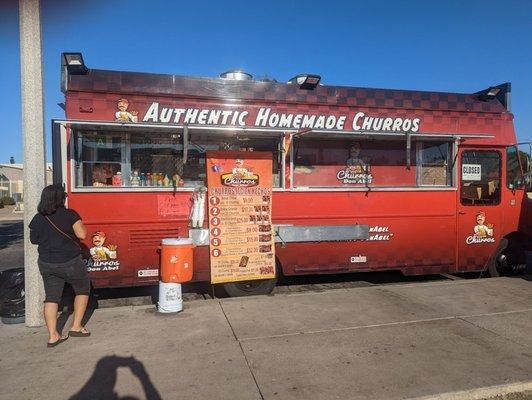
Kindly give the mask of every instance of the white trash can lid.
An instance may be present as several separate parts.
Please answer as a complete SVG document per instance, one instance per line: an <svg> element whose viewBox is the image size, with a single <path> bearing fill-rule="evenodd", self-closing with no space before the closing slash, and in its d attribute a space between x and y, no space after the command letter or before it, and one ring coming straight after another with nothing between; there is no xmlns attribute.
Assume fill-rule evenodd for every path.
<svg viewBox="0 0 532 400"><path fill-rule="evenodd" d="M192 245L194 241L190 238L165 238L163 239L162 240L162 245Z"/></svg>

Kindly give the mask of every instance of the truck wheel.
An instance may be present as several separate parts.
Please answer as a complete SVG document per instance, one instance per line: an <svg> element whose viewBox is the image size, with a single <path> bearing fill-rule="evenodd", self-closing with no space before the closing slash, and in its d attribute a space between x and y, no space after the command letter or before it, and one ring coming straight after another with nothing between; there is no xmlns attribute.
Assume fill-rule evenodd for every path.
<svg viewBox="0 0 532 400"><path fill-rule="evenodd" d="M247 281L226 283L222 285L228 296L233 297L238 297L258 295L265 295L270 294L276 285L278 277L281 272L281 267L277 259L276 262L276 278L272 279L267 279Z"/></svg>
<svg viewBox="0 0 532 400"><path fill-rule="evenodd" d="M526 254L522 245L519 241L514 240L502 239L506 241L506 245L501 246L494 259L489 265L488 270L491 277L497 277L505 275L517 275L523 273L526 269Z"/></svg>
<svg viewBox="0 0 532 400"><path fill-rule="evenodd" d="M224 289L229 297L237 297L257 295L263 295L270 294L275 286L277 279L276 278L272 279L235 282L227 283L223 285Z"/></svg>

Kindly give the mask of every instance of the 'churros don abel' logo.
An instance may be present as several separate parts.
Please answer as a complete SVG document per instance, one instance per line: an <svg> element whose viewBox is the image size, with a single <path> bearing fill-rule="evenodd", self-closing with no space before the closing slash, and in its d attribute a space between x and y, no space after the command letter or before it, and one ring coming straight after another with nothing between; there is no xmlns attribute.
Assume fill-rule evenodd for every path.
<svg viewBox="0 0 532 400"><path fill-rule="evenodd" d="M108 271L117 271L120 267L120 262L117 255L117 248L118 246L110 244L106 244L106 234L102 231L97 231L92 234L92 246L89 250L90 258L83 260L89 272Z"/></svg>
<svg viewBox="0 0 532 400"><path fill-rule="evenodd" d="M249 187L258 186L259 182L259 175L255 174L244 166L244 160L239 158L235 160L235 167L233 168L231 173L223 174L221 176L221 184L225 186L238 187Z"/></svg>
<svg viewBox="0 0 532 400"><path fill-rule="evenodd" d="M494 233L494 229L493 224L486 224L486 215L483 211L476 213L476 222L477 224L474 228L474 235L468 236L466 239L466 244L495 243Z"/></svg>

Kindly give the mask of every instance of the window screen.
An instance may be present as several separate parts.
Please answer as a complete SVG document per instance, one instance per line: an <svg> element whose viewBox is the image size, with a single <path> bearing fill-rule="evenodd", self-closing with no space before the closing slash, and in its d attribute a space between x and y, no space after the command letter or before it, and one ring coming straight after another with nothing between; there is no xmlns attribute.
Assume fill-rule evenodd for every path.
<svg viewBox="0 0 532 400"><path fill-rule="evenodd" d="M111 186L113 183L113 177L121 176L123 171L125 154L124 149L123 136L120 134L112 134L100 132L78 132L76 136L76 144L77 162L76 164L77 186Z"/></svg>
<svg viewBox="0 0 532 400"><path fill-rule="evenodd" d="M351 140L307 138L301 138L294 141L294 164L293 179L295 187L354 187L377 186L407 186L411 187L416 185L416 166L415 147L412 145L411 156L411 168L407 169L406 150L406 140Z"/></svg>
<svg viewBox="0 0 532 400"><path fill-rule="evenodd" d="M206 185L205 153L209 150L271 151L273 159L273 177L274 187L281 187L282 159L280 149L280 137L240 137L232 133L225 136L207 133L190 133L186 158L184 156L183 137L181 133L155 132L144 133L140 132L127 132L77 131L74 136L75 148L76 187L185 187L196 187Z"/></svg>
<svg viewBox="0 0 532 400"><path fill-rule="evenodd" d="M419 177L419 185L424 186L452 186L452 161L451 157L452 151L451 143L438 141L420 141L418 144L419 153L418 151Z"/></svg>

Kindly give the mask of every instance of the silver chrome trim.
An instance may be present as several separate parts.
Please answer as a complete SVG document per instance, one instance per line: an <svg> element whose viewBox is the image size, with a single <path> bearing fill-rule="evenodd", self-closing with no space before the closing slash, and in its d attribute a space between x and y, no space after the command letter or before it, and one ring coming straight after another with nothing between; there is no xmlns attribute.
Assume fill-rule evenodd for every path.
<svg viewBox="0 0 532 400"><path fill-rule="evenodd" d="M348 191L357 192L371 192L376 191L380 192L387 191L455 191L458 189L455 187L445 187L431 186L409 187L365 187L344 188L340 187L337 188L333 187L329 188L325 187L295 187L290 191L297 192L344 192Z"/></svg>
<svg viewBox="0 0 532 400"><path fill-rule="evenodd" d="M61 166L62 164L61 178L64 189L68 192L67 181L66 182L67 172L67 154L68 150L66 142L66 138L67 130L64 124L59 124L60 134L60 139L61 147L60 151L61 157ZM68 195L65 201L65 203L68 208Z"/></svg>
<svg viewBox="0 0 532 400"><path fill-rule="evenodd" d="M181 124L136 123L92 120L56 120L57 123L84 126L105 126L118 127L139 128L176 129L183 129L185 125ZM187 124L189 129L208 130L239 131L259 132L298 133L297 129L276 128L266 127L262 128L252 127L211 125L207 125ZM366 135L405 137L405 132L398 133L394 132L361 131L347 130L312 130L305 134L305 136L313 133L330 134L339 134L353 136L361 136ZM461 133L453 133L449 134L424 132L425 133L411 133L411 137L426 137L459 138L494 138L495 136L490 134L474 133L463 134Z"/></svg>
<svg viewBox="0 0 532 400"><path fill-rule="evenodd" d="M311 242L339 241L366 240L369 238L369 225L365 224L345 225L298 225L296 226L288 224L274 224L275 238L275 242L284 244L288 243ZM189 229L189 238L191 238L195 246L209 246L210 242L210 234L209 229Z"/></svg>
<svg viewBox="0 0 532 400"><path fill-rule="evenodd" d="M73 193L133 193L152 192L163 193L170 192L174 192L173 187L113 187L110 186L106 187L86 187L74 188L70 191ZM195 188L184 188L180 187L175 189L175 192L193 192Z"/></svg>
<svg viewBox="0 0 532 400"><path fill-rule="evenodd" d="M147 128L154 129L173 130L182 129L186 126L183 124L157 124L120 122L89 120L57 120L58 123L65 124L69 124L73 127L82 126L105 127L128 128L136 128L140 129ZM237 126L204 125L186 124L189 130L208 130L231 131L267 132L276 132L280 134L286 132L298 132L295 130L286 130L286 128L253 128Z"/></svg>
<svg viewBox="0 0 532 400"><path fill-rule="evenodd" d="M308 242L340 241L361 240L365 240L369 238L369 225L363 224L356 224L354 225L343 225L291 226L283 225L275 227L276 235L275 241L283 243Z"/></svg>

